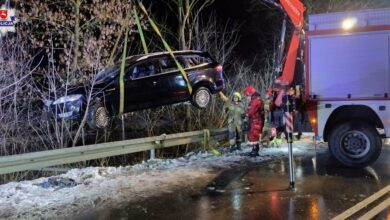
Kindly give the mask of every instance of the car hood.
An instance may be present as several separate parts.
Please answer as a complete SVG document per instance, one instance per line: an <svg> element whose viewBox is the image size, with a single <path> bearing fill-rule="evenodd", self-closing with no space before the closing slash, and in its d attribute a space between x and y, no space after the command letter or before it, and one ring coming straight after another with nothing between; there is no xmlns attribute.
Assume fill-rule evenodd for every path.
<svg viewBox="0 0 390 220"><path fill-rule="evenodd" d="M119 68L111 67L104 69L97 73L95 80L95 82L93 88L93 93L99 93L111 86L114 81L114 80L119 74ZM84 96L85 96L90 93L89 92L90 87L85 87L84 85L80 84L78 85L74 85L67 88L61 88L56 91L56 94L52 93L50 94L50 98L47 98L48 101L54 101L54 100L64 96L71 95L80 94Z"/></svg>
<svg viewBox="0 0 390 220"><path fill-rule="evenodd" d="M109 67L101 70L101 71L97 73L96 78L96 83L99 84L106 83L110 81L111 81L119 75L119 70L121 69L116 66L112 66L114 67Z"/></svg>

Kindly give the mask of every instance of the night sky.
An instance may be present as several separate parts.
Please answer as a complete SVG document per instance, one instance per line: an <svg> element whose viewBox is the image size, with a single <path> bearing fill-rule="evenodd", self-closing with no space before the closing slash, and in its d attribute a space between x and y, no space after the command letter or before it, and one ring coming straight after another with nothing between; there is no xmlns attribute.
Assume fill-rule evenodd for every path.
<svg viewBox="0 0 390 220"><path fill-rule="evenodd" d="M248 61L263 54L265 50L273 50L277 42L279 36L278 32L281 26L281 14L278 10L262 3L258 3L262 1L244 0L239 1L235 0L216 0L215 5L211 10L215 10L222 22L230 20L238 22L241 26L239 33L240 37L240 42L236 50L236 55L237 55Z"/></svg>
<svg viewBox="0 0 390 220"><path fill-rule="evenodd" d="M272 52L277 45L279 38L279 33L282 21L282 13L272 6L267 4L262 0L215 0L215 3L207 8L202 15L206 17L213 12L216 12L221 23L232 22L236 22L242 26L239 31L240 39L239 44L235 51L235 56L242 58L242 60L252 63L254 58L259 59L267 52ZM357 10L363 8L373 8L390 7L390 0L372 0L368 1L354 0L349 1L343 0L301 0L305 4L308 13L322 13L338 11L353 10ZM163 9L164 1L152 1L154 5L154 9L158 8ZM164 10L156 10L165 15ZM173 21L170 25L175 25Z"/></svg>
<svg viewBox="0 0 390 220"><path fill-rule="evenodd" d="M214 5L210 6L209 11L213 10L217 12L219 18L224 22L231 20L235 21L242 25L239 33L241 37L240 43L236 51L236 55L242 58L246 61L252 62L254 58L261 59L261 56L264 56L265 51L272 52L277 45L279 40L282 23L282 12L261 0L216 0ZM369 1L353 0L348 1L344 0L301 0L307 9L306 14L312 14L332 12L337 11L354 10L374 8L381 8L390 7L390 0L371 0ZM292 27L290 23L290 34L292 31Z"/></svg>
<svg viewBox="0 0 390 220"><path fill-rule="evenodd" d="M239 32L240 40L239 44L235 51L235 56L239 57L249 62L253 62L253 58L258 58L262 56L265 50L272 51L276 45L279 35L278 33L281 26L281 12L267 5L260 0L216 0L214 4L210 6L203 12L201 16L206 17L215 12L221 24L231 23L236 22L240 27ZM163 1L151 1L152 5L152 11L157 17L165 19L167 17L170 28L175 29L177 24L175 18L168 15L171 13ZM146 4L151 2L145 1Z"/></svg>

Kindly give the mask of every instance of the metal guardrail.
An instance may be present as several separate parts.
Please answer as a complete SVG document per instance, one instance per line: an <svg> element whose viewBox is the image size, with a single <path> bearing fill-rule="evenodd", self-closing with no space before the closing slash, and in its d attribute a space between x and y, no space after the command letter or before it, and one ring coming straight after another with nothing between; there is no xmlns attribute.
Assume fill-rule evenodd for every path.
<svg viewBox="0 0 390 220"><path fill-rule="evenodd" d="M4 174L21 171L38 169L52 166L72 163L119 155L141 152L154 149L164 148L200 142L203 141L203 145L208 145L209 139L216 140L221 140L227 137L227 128L221 129L195 131L182 133L163 135L152 137L143 138L121 141L67 148L52 150L0 157L0 174Z"/></svg>

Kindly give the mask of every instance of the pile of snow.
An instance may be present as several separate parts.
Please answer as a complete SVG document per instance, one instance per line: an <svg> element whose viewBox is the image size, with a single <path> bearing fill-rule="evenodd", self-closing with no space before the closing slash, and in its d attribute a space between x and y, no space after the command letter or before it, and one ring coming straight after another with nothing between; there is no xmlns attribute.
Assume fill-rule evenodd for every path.
<svg viewBox="0 0 390 220"><path fill-rule="evenodd" d="M76 181L76 186L68 188L51 187L45 188L41 184L49 178L41 178L30 181L12 182L0 186L0 218L15 219L32 219L51 218L60 216L64 218L75 216L88 209L97 209L111 204L117 204L124 201L133 201L167 192L171 192L181 187L192 187L195 181L207 181L219 174L214 171L250 163L259 163L269 160L286 156L288 152L287 145L283 144L280 148L265 148L260 151L260 157L252 158L243 155L251 150L248 146L241 152L225 153L218 155L207 152L190 153L184 157L173 159L160 159L150 160L133 166L119 167L90 167L82 169L72 169L58 177L63 178L68 178ZM314 153L314 147L311 139L307 138L294 144L294 155L305 155ZM208 182L203 182L203 188Z"/></svg>

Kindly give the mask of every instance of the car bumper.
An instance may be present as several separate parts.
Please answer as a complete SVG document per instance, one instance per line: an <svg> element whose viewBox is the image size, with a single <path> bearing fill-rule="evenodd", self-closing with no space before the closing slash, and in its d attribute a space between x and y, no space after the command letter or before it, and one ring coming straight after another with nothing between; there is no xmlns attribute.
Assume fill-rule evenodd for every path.
<svg viewBox="0 0 390 220"><path fill-rule="evenodd" d="M214 87L215 87L214 89L215 93L222 91L224 88L225 90L225 80L221 79L222 80L217 80L215 83Z"/></svg>
<svg viewBox="0 0 390 220"><path fill-rule="evenodd" d="M82 108L82 100L75 100L77 101L67 102L63 103L54 105L53 103L48 109L48 113L49 118L55 119L74 120L80 120L81 118L82 112L81 114Z"/></svg>

